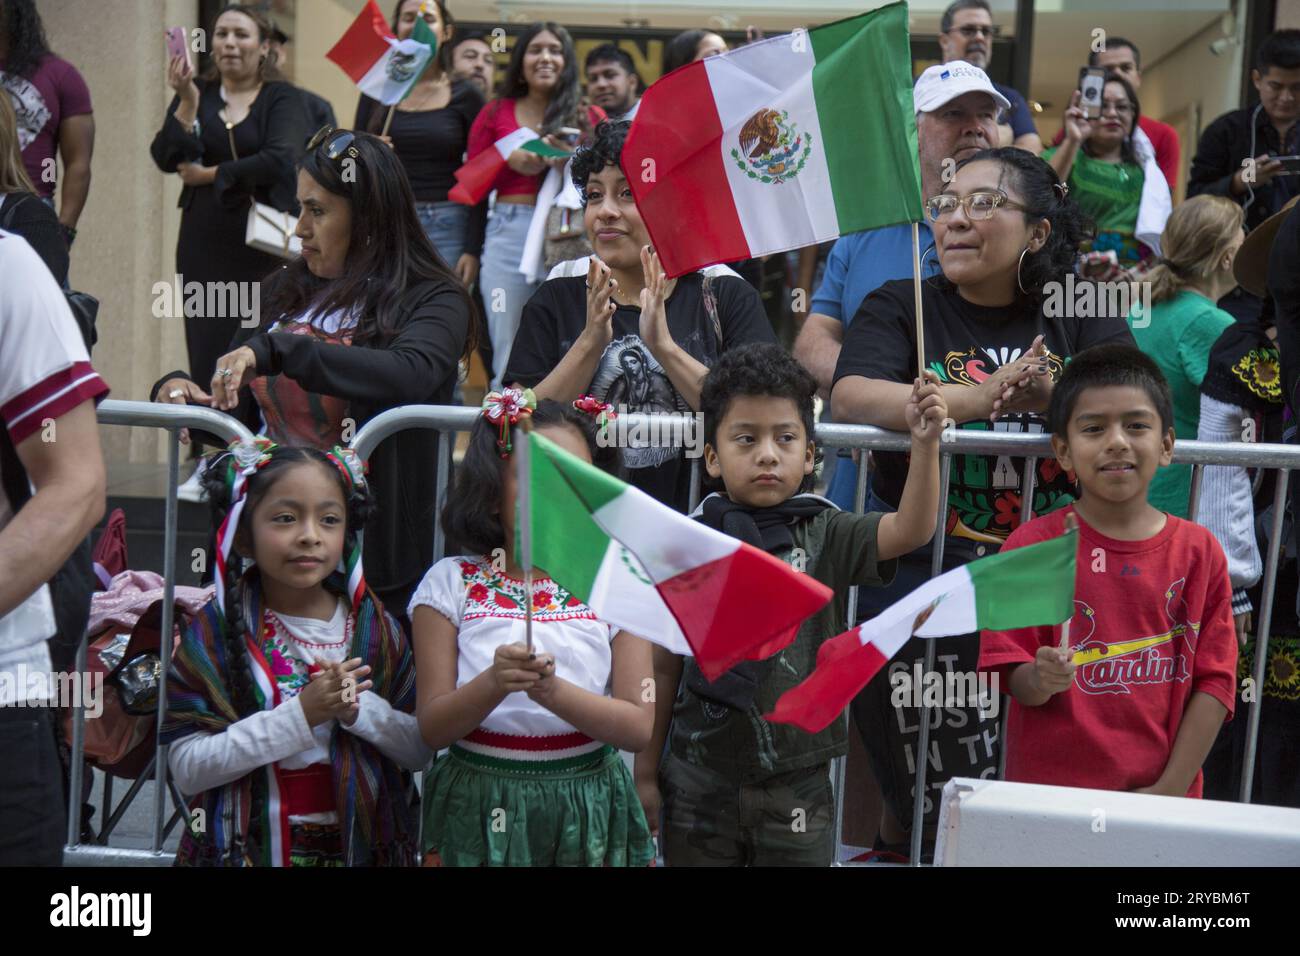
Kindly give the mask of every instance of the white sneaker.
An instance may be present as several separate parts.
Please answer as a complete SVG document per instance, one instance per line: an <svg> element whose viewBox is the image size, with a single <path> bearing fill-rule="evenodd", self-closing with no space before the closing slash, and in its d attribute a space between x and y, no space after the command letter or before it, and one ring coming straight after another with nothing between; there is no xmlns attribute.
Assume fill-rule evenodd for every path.
<svg viewBox="0 0 1300 956"><path fill-rule="evenodd" d="M206 459L200 459L194 471L186 481L178 486L177 493L178 500L196 503L201 503L207 500L207 494L202 485L202 478L207 466Z"/></svg>

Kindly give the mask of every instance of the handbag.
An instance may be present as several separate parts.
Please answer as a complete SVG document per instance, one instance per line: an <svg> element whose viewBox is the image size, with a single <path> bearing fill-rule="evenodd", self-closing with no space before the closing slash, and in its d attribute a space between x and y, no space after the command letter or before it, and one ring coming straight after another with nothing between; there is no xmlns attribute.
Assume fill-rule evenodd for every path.
<svg viewBox="0 0 1300 956"><path fill-rule="evenodd" d="M293 259L301 255L301 241L296 235L297 217L288 212L283 212L267 204L258 202L255 197L250 197L251 204L248 215L245 233L245 244L257 250L286 259ZM233 124L223 116L233 159L238 159L233 132Z"/></svg>
<svg viewBox="0 0 1300 956"><path fill-rule="evenodd" d="M569 209L557 205L548 210L543 246L544 269L548 271L560 262L593 254L585 232L582 211Z"/></svg>

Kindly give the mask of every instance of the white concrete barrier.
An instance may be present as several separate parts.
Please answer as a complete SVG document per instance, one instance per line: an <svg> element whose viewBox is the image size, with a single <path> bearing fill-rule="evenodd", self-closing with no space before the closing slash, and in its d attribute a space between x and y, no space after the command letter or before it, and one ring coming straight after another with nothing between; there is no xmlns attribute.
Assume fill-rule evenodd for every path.
<svg viewBox="0 0 1300 956"><path fill-rule="evenodd" d="M943 788L934 863L946 866L1300 866L1300 809L954 777Z"/></svg>

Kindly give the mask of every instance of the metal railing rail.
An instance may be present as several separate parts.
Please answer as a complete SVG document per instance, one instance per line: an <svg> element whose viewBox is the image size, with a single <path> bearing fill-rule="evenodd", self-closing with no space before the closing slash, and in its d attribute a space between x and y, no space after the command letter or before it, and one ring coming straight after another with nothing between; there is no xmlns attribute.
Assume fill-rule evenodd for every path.
<svg viewBox="0 0 1300 956"><path fill-rule="evenodd" d="M252 433L234 417L211 409L136 401L104 400L96 409L99 424L164 428L168 436L168 472L164 516L164 589L161 626L159 708L156 730L158 740L153 769L155 781L152 849L147 851L80 845L82 794L84 775L85 710L79 707L74 710L69 792L67 844L64 853L64 865L170 865L172 855L163 853L165 800L170 788L167 773L167 748L160 738L166 710L166 683L171 660L176 570L177 516L177 491L179 483L179 432L181 428L203 429L227 441L253 438ZM75 660L78 671L86 671L89 641L82 640ZM140 789L133 786L114 816L113 825ZM177 809L187 817L183 802Z"/></svg>
<svg viewBox="0 0 1300 956"><path fill-rule="evenodd" d="M1205 465L1230 465L1278 471L1256 641L1255 685L1262 689L1269 640L1289 471L1300 468L1300 447L1276 444L1177 441L1173 462L1193 465L1192 508L1198 501ZM210 409L139 402L106 401L97 409L101 424L162 427L169 432L168 485L165 510L163 635L171 635L174 590L179 452L177 432L182 427L201 428L228 440L253 437L239 421ZM941 487L939 512L932 554L932 574L939 574L943 565L949 475L953 455L981 454L1005 456L1023 461L1021 520L1031 517L1037 460L1053 456L1049 435L969 429L948 429L942 437L940 461ZM375 417L356 433L350 445L367 460L382 440L406 428L429 428L442 433L435 469L435 559L442 557L446 545L437 520L451 475L455 433L471 429L479 414L477 408L418 405L391 409ZM155 773L153 849L148 851L78 845L84 742L84 711L74 715L71 794L65 863L76 865L168 864L171 857L163 853L165 796L168 790L166 748L159 742ZM910 436L869 426L818 424L815 439L824 447L903 452L910 450ZM920 864L924 799L928 769L929 707L923 703L920 717L912 834L912 864ZM1249 803L1257 750L1262 690L1250 707L1247 749L1239 799ZM834 767L837 858L840 853L845 763L841 757ZM171 641L164 638L160 651L163 673L160 689L159 729L165 712L166 672L170 663ZM691 416L622 415L624 428L652 427L653 421ZM865 508L869 461L864 458L855 495L855 512ZM699 457L691 459L691 507L698 502L701 471ZM846 628L855 625L857 589L850 591ZM935 644L927 642L926 673L934 669ZM84 642L76 666L84 670L86 651Z"/></svg>

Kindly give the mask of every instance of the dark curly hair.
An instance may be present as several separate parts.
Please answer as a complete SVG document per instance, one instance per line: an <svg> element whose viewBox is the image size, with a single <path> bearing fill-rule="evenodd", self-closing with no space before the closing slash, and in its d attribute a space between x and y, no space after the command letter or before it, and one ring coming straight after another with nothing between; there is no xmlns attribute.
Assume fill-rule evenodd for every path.
<svg viewBox="0 0 1300 956"><path fill-rule="evenodd" d="M585 206L587 201L586 188L591 176L611 165L621 168L621 155L631 123L627 121L606 121L597 124L591 143L580 147L576 150L571 165L571 176Z"/></svg>
<svg viewBox="0 0 1300 956"><path fill-rule="evenodd" d="M1060 379L1054 387L1047 412L1048 427L1054 435L1066 439L1068 424L1080 395L1087 389L1116 386L1128 386L1140 388L1147 394L1160 417L1162 430L1166 431L1174 426L1173 408L1170 388L1166 378L1154 360L1134 346L1126 344L1102 344L1084 350L1071 357Z"/></svg>
<svg viewBox="0 0 1300 956"><path fill-rule="evenodd" d="M791 400L795 405L809 441L814 440L814 396L817 388L816 381L802 365L780 346L772 343L752 343L726 350L704 378L701 389L700 411L703 416L705 441L716 448L718 428L733 400L738 397L752 396ZM799 492L811 491L815 475L806 475Z"/></svg>
<svg viewBox="0 0 1300 956"><path fill-rule="evenodd" d="M513 458L502 460L497 445L498 427L480 416L471 429L468 446L443 509L441 519L445 535L465 553L490 554L494 549L508 546L499 513L502 494L504 468L513 466ZM542 398L531 416L534 428L566 425L575 429L586 441L593 463L604 470L613 473L616 467L617 451L612 445L602 446L597 439L597 422L592 416L578 410L572 404Z"/></svg>
<svg viewBox="0 0 1300 956"><path fill-rule="evenodd" d="M372 509L372 501L366 489L356 489L350 495L342 474L323 452L311 447L278 446L271 451L271 459L248 479L245 503L236 532L236 543L223 580L216 582L216 586L224 589L225 609L222 637L231 672L229 678L233 702L241 718L259 712L253 679L244 650L244 633L251 623L244 620L246 574L243 567L245 558L251 559L251 555L240 556L237 552L241 542L249 542L252 514L267 492L286 471L304 463L314 463L325 469L338 484L346 505L345 554L353 547L356 535L363 529ZM214 457L201 478L208 496L214 532L220 527L231 507L230 489L225 480L230 450ZM260 820L266 797L264 775L253 774L250 821ZM249 832L243 851L256 860L261 834Z"/></svg>
<svg viewBox="0 0 1300 956"><path fill-rule="evenodd" d="M3 19L0 23L0 35L4 36L7 47L5 72L29 79L42 58L51 53L40 16L33 0L1 0Z"/></svg>
<svg viewBox="0 0 1300 956"><path fill-rule="evenodd" d="M1014 147L979 150L956 165L957 170L975 162L995 162L1003 168L998 185L1009 184L1025 207L1023 214L1026 224L1048 219L1051 227L1047 242L1036 252L1025 256L1020 272L1020 280L1035 300L1042 300L1046 283L1063 281L1065 275L1072 272L1080 244L1094 236L1093 223L1070 196L1062 196L1062 182L1051 164L1028 152ZM950 281L941 276L932 281L950 285Z"/></svg>
<svg viewBox="0 0 1300 956"><path fill-rule="evenodd" d="M358 131L348 150L356 149L358 157L329 158L327 151L332 135L301 159L299 166L327 191L347 199L352 208L351 231L344 276L331 280L314 276L301 256L278 269L264 281L263 329L283 318L304 313L313 306L320 312L357 310L359 318L352 344L381 346L396 334L404 313L403 298L416 284L431 280L441 281L464 306L466 325L462 355L467 359L474 349L476 323L470 320L472 305L463 285L436 251L416 216L414 198L405 170L393 150L376 137Z"/></svg>

